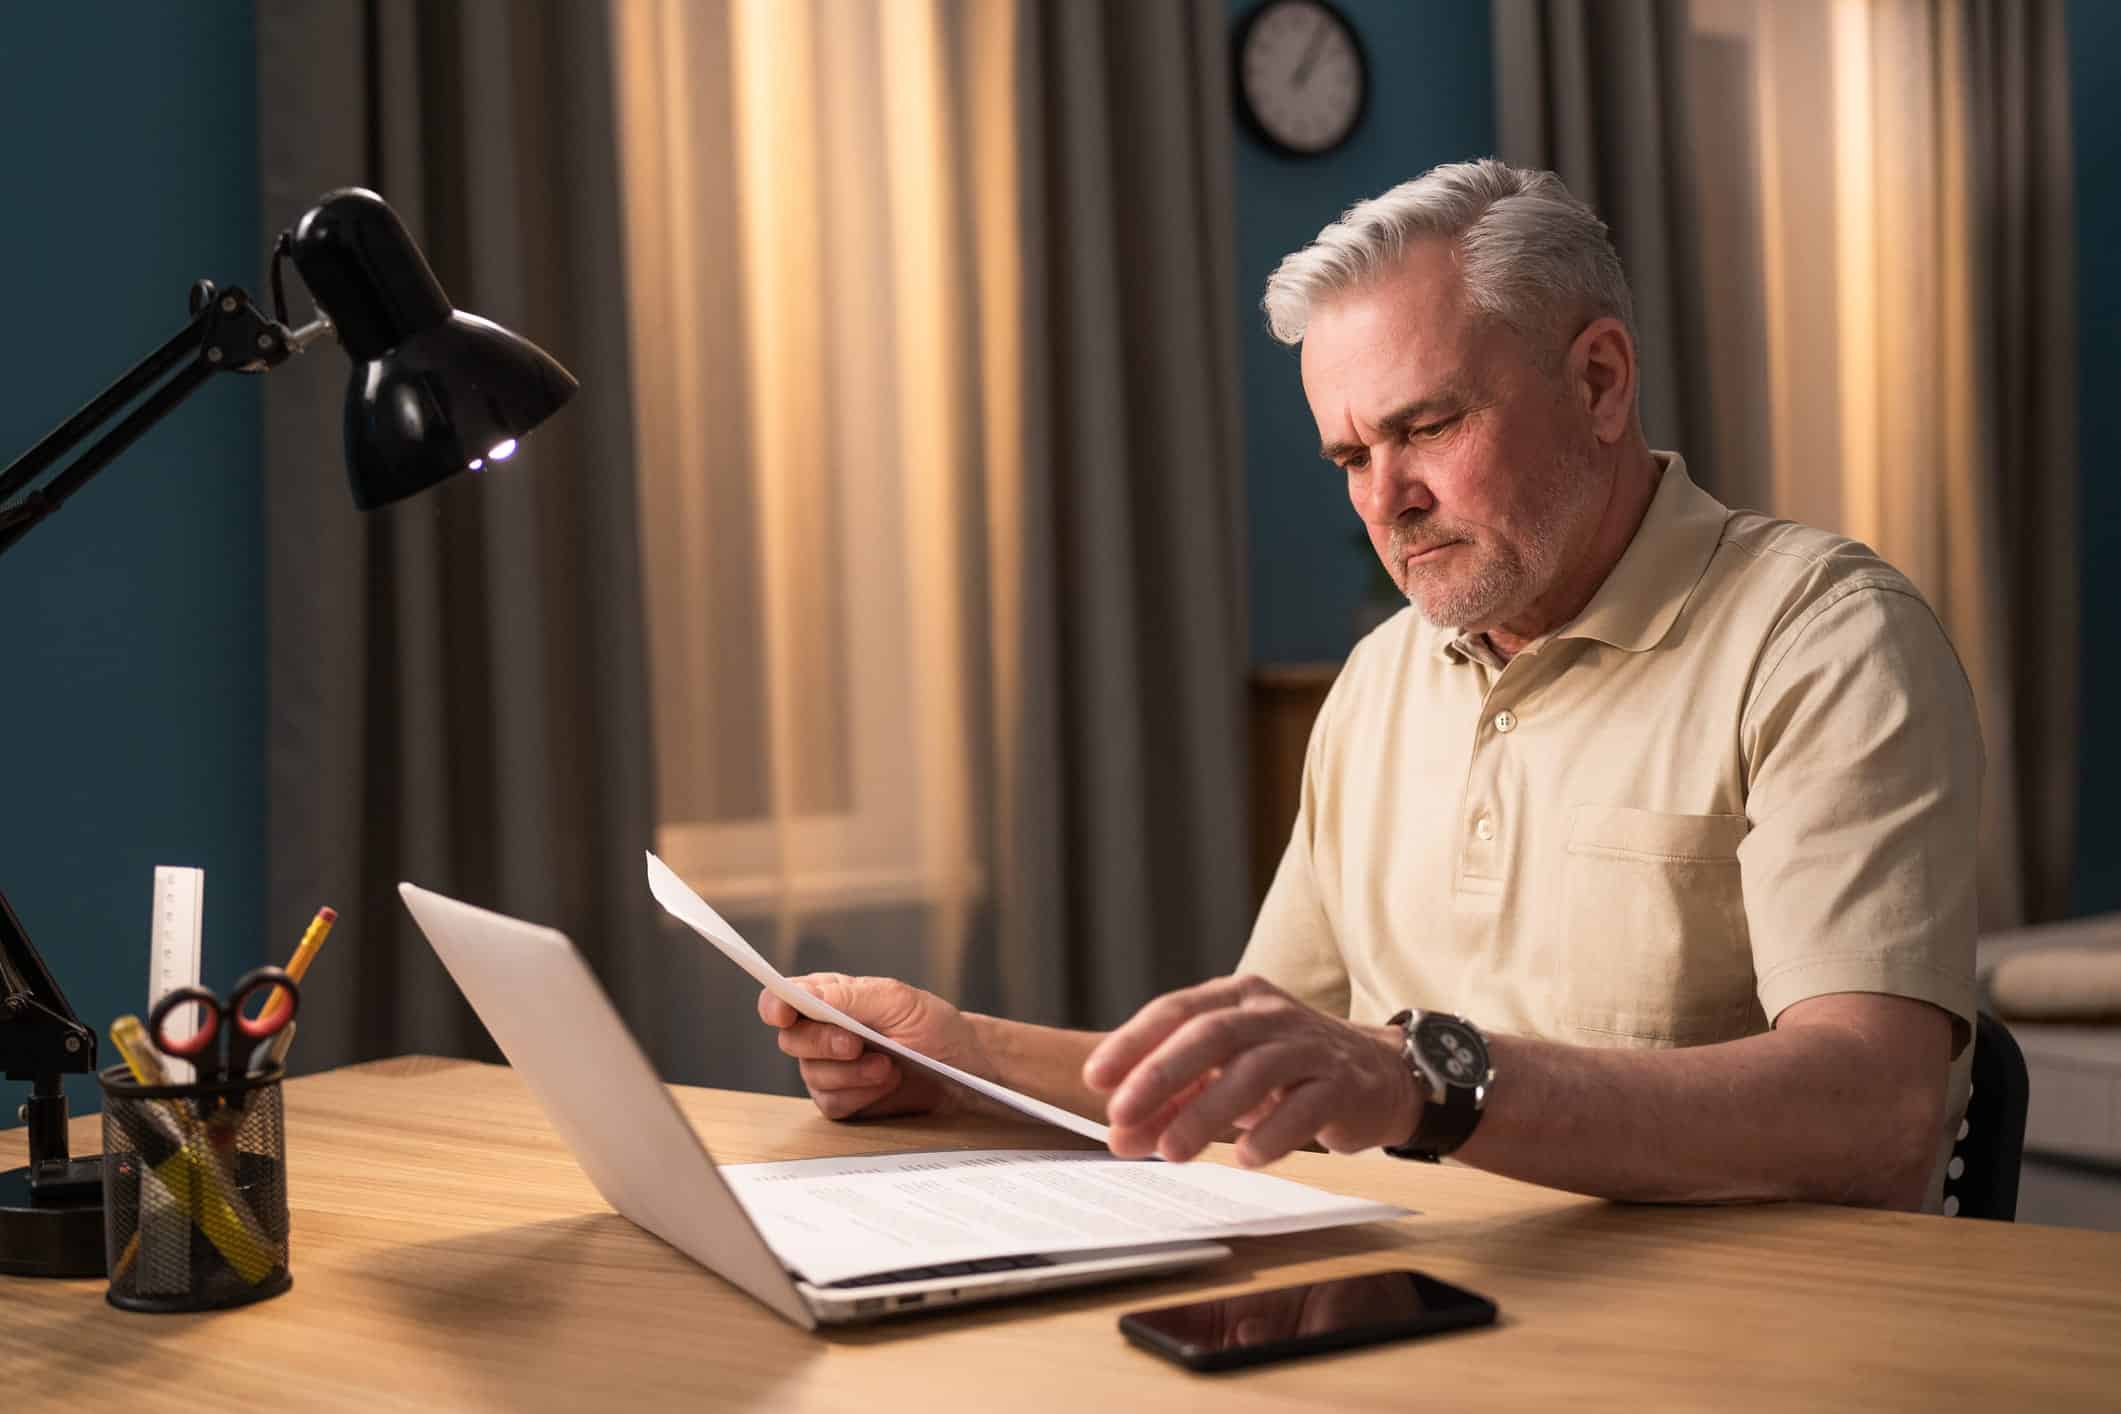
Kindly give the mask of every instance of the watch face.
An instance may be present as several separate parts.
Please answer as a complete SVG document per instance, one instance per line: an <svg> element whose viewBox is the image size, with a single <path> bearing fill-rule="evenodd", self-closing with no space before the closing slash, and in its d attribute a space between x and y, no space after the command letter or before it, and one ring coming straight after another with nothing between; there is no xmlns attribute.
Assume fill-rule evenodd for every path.
<svg viewBox="0 0 2121 1414"><path fill-rule="evenodd" d="M1450 1018L1428 1017L1417 1026L1414 1042L1417 1052L1449 1084L1475 1086L1484 1082L1489 1065L1485 1046L1478 1034L1463 1022Z"/></svg>

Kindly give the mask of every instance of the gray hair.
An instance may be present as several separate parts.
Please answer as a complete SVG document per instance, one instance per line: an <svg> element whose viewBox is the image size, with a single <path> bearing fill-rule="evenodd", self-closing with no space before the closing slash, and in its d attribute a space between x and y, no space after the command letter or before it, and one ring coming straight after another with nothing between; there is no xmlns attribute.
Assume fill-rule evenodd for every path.
<svg viewBox="0 0 2121 1414"><path fill-rule="evenodd" d="M1350 208L1304 248L1285 257L1269 278L1262 303L1272 334L1284 344L1300 344L1316 303L1389 274L1414 241L1443 237L1456 243L1465 290L1473 306L1543 346L1573 333L1564 320L1614 316L1632 329L1632 301L1622 266L1600 218L1550 171L1522 169L1489 159L1442 165Z"/></svg>

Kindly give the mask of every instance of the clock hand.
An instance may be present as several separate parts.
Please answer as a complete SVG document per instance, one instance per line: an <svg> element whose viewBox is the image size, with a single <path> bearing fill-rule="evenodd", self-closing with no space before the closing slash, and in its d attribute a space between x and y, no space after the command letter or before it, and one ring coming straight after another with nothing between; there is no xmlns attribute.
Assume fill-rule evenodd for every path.
<svg viewBox="0 0 2121 1414"><path fill-rule="evenodd" d="M1312 36L1304 54L1292 75L1292 81L1299 87L1304 85L1321 52L1329 31L1330 17L1322 12L1315 21Z"/></svg>

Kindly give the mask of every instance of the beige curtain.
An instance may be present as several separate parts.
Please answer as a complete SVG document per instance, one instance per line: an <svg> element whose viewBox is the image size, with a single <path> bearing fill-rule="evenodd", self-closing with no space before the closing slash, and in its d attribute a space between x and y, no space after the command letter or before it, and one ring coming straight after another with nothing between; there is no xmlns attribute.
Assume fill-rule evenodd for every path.
<svg viewBox="0 0 2121 1414"><path fill-rule="evenodd" d="M1516 165L1553 170L1606 221L1631 283L1634 298L1642 416L1653 447L1699 447L1710 434L1705 365L1708 355L1700 272L1704 241L1693 143L1689 139L1689 89L1697 78L1687 56L1686 0L1493 0L1499 156ZM1697 453L1689 466L1716 488L1717 468Z"/></svg>
<svg viewBox="0 0 2121 1414"><path fill-rule="evenodd" d="M787 962L803 912L866 904L917 904L936 918L922 972L953 991L960 985L967 908L983 881L971 844L975 780L967 745L974 665L969 641L989 578L1012 582L1014 544L990 567L972 521L989 485L1020 485L1022 435L1013 379L1015 217L1007 9L975 7L954 37L935 8L741 1L727 6L637 2L616 8L635 365L646 374L637 383L655 709L666 803L657 838L665 858L724 908L770 908ZM955 38L968 49L961 69L944 50ZM727 76L718 85L694 82L703 65ZM965 109L963 151L950 124Z"/></svg>
<svg viewBox="0 0 2121 1414"><path fill-rule="evenodd" d="M1220 11L1214 4L1036 6L996 0L622 0L613 9L659 811L656 848L710 900L751 925L786 967L891 972L1028 1019L1113 1022L1158 989L1227 969L1243 941L1240 697L1243 660L1226 129Z"/></svg>
<svg viewBox="0 0 2121 1414"><path fill-rule="evenodd" d="M1720 334L1709 368L1717 422L1713 481L1725 499L1840 531L1874 546L1915 581L1942 617L1972 681L1989 754L1983 817L1982 923L1990 928L2063 911L2068 881L2075 689L2069 516L2074 478L2067 144L2059 5L1992 6L1931 0L1691 0L1697 166L1716 175L1703 190L1708 318Z"/></svg>

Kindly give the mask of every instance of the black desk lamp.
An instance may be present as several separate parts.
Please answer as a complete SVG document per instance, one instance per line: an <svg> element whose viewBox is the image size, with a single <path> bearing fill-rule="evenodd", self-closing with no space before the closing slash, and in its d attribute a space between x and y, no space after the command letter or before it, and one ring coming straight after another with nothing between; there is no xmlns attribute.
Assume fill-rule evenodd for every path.
<svg viewBox="0 0 2121 1414"><path fill-rule="evenodd" d="M364 511L415 494L459 472L507 460L521 438L565 403L578 385L564 368L535 345L488 321L456 311L395 213L372 191L348 189L328 194L275 242L272 267L273 319L266 318L243 291L200 281L191 289L191 320L180 332L0 473L0 554L9 548L214 374L267 372L333 330L353 362L345 405L344 442L353 500ZM0 894L0 1076L32 1085L20 1117L28 1126L29 1165L0 1175L0 1275L98 1276L104 1272L101 1160L69 1158L64 1074L96 1071L97 1035L77 1018L4 897ZM281 259L291 259L318 305L319 318L297 330L287 327ZM55 475L53 466L137 399L131 412Z"/></svg>

